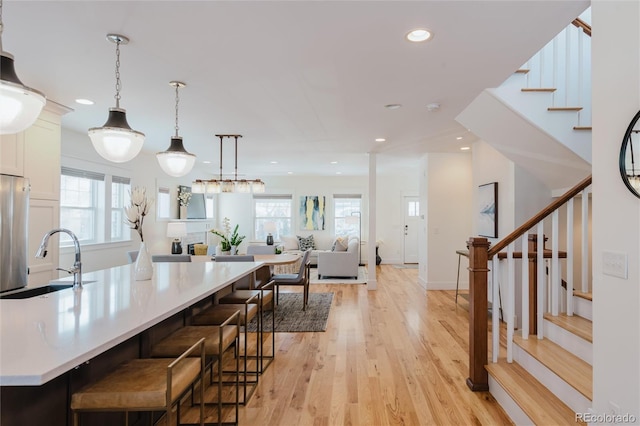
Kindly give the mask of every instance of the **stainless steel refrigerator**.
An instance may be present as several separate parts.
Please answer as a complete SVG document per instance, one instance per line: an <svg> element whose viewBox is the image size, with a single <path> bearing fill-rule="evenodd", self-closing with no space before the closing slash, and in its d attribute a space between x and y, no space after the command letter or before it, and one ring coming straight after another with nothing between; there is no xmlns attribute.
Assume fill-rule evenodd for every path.
<svg viewBox="0 0 640 426"><path fill-rule="evenodd" d="M28 179L14 176L0 174L0 292L27 286L28 274L27 251L28 241L28 217L30 188Z"/></svg>

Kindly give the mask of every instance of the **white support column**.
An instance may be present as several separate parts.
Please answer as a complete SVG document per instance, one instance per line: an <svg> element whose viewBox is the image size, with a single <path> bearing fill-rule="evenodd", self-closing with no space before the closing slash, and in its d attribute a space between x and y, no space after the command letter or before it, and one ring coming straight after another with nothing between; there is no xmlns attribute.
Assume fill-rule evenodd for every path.
<svg viewBox="0 0 640 426"><path fill-rule="evenodd" d="M523 235L521 239L522 243L522 273L521 277L522 285L522 306L521 310L522 332L522 338L526 340L529 335L529 268L530 266L528 248L528 238L529 234L527 230Z"/></svg>
<svg viewBox="0 0 640 426"><path fill-rule="evenodd" d="M543 339L544 333L543 333L545 302L545 294L546 278L543 252L544 244L544 233L543 220L537 224L537 308L536 306L537 311L536 315L537 321L537 335L538 339Z"/></svg>
<svg viewBox="0 0 640 426"><path fill-rule="evenodd" d="M573 271L574 247L573 242L574 234L573 230L574 222L573 218L574 214L574 198L573 198L567 202L567 256L566 260L567 274L567 285L566 294L567 298L566 311L568 316L573 316L573 302L574 276Z"/></svg>
<svg viewBox="0 0 640 426"><path fill-rule="evenodd" d="M367 290L377 290L376 265L376 243L376 185L377 173L376 166L377 166L375 153L369 153L369 181L368 214L369 222L368 237L369 245L368 243L367 264L368 269Z"/></svg>

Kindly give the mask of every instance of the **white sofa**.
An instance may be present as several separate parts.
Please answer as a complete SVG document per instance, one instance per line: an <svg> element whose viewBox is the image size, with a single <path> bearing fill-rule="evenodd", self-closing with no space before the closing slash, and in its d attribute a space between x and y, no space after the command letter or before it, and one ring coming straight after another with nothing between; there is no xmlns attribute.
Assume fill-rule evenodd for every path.
<svg viewBox="0 0 640 426"><path fill-rule="evenodd" d="M357 238L349 238L346 251L323 251L318 253L317 260L318 278L327 277L350 277L358 278L359 255L360 243Z"/></svg>

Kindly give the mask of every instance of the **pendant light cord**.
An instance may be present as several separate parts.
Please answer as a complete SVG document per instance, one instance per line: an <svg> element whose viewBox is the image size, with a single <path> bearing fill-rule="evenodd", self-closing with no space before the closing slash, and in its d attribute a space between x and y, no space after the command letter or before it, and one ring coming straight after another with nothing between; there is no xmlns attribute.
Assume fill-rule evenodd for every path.
<svg viewBox="0 0 640 426"><path fill-rule="evenodd" d="M2 45L2 35L4 27L3 22L2 16L3 6L3 0L0 0L0 52L2 52L4 51Z"/></svg>
<svg viewBox="0 0 640 426"><path fill-rule="evenodd" d="M116 42L116 67L115 71L116 81L116 86L115 84L116 92L115 96L116 104L116 108L119 108L121 86L120 72L119 67L120 69L120 45L121 41L119 38Z"/></svg>
<svg viewBox="0 0 640 426"><path fill-rule="evenodd" d="M178 137L179 133L179 127L178 123L179 115L179 107L178 109L179 101L179 89L180 85L176 83L175 88L175 136Z"/></svg>

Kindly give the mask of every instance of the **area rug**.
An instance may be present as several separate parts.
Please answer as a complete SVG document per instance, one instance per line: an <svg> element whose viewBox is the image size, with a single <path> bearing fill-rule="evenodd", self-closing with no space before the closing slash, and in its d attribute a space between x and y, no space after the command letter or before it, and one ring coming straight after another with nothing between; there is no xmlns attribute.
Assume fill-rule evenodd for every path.
<svg viewBox="0 0 640 426"><path fill-rule="evenodd" d="M303 295L301 292L291 293L280 292L279 303L276 308L275 327L275 332L324 332L326 328L333 297L333 293L309 293L309 299L306 311L302 311L303 299ZM265 314L264 326L266 331L271 329L273 311L267 311ZM249 331L257 331L257 318L254 318L249 324Z"/></svg>
<svg viewBox="0 0 640 426"><path fill-rule="evenodd" d="M310 284L367 284L367 272L366 267L362 266L358 266L358 278L338 277L323 277L322 279L318 279L317 268L312 268L310 272Z"/></svg>

